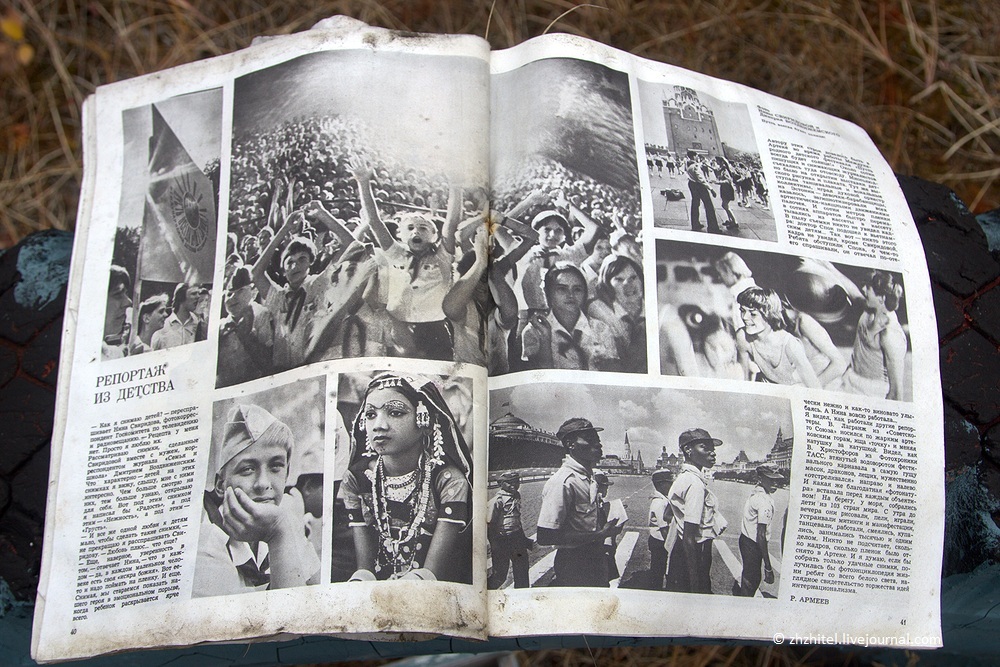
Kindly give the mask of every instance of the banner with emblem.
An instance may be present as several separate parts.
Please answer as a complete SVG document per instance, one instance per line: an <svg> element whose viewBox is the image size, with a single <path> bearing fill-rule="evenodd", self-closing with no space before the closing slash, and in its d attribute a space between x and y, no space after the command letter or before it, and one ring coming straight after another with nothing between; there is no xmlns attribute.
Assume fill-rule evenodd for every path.
<svg viewBox="0 0 1000 667"><path fill-rule="evenodd" d="M140 254L139 279L164 282L207 283L213 279L216 238L216 205L214 192L209 178L194 162L173 130L155 106L151 104L152 124L149 158L149 186L146 196Z"/></svg>

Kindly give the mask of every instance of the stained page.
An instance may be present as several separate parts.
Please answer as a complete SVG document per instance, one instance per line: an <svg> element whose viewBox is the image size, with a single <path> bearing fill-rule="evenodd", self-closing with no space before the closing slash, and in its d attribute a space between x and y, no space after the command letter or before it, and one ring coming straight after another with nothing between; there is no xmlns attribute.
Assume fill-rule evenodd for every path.
<svg viewBox="0 0 1000 667"><path fill-rule="evenodd" d="M510 212L497 237L508 260L490 273L499 308L490 322L491 347L489 493L496 510L490 517L490 630L493 635L576 634L701 637L939 647L939 578L943 523L943 439L936 334L928 276L918 235L892 172L863 130L852 124L745 87L641 59L571 36L547 36L492 55L492 175L496 209ZM620 530L607 517L620 501L629 519Z"/></svg>
<svg viewBox="0 0 1000 667"><path fill-rule="evenodd" d="M469 296L485 271L484 215L488 159L488 47L476 37L413 37L337 19L303 34L266 40L245 51L99 89L85 106L85 179L67 304L44 557L31 654L40 661L84 657L128 649L313 634L393 637L403 632L485 636L485 535L476 522L485 501L485 363L477 308Z"/></svg>

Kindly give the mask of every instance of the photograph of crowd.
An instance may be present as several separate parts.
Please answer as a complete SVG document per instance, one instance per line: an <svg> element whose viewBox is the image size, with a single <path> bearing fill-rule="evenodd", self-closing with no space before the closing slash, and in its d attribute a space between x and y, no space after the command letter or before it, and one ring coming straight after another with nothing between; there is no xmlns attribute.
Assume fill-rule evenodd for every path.
<svg viewBox="0 0 1000 667"><path fill-rule="evenodd" d="M745 104L723 102L706 93L678 85L656 84L639 80L638 87L643 123L646 165L651 191L655 227L703 232L769 241L777 241L774 215L748 110Z"/></svg>
<svg viewBox="0 0 1000 667"><path fill-rule="evenodd" d="M226 292L220 338L217 386L233 384L323 360L364 356L392 356L461 361L485 365L484 333L486 246L485 207L488 110L472 103L471 91L485 91L488 72L482 60L362 51L312 53L239 78L235 82L231 181L225 274Z"/></svg>
<svg viewBox="0 0 1000 667"><path fill-rule="evenodd" d="M101 359L113 359L179 346L206 339L215 261L221 139L222 89L214 89L175 97L151 105L125 110L122 115L124 145L122 191L109 280Z"/></svg>
<svg viewBox="0 0 1000 667"><path fill-rule="evenodd" d="M545 383L491 391L488 529L491 589L555 586L619 587L661 591L776 598L780 577L794 441L790 405L786 399L729 393L648 388Z"/></svg>
<svg viewBox="0 0 1000 667"><path fill-rule="evenodd" d="M472 583L472 500L471 423L473 400L470 381L457 377L426 377L391 371L340 375L337 410L350 438L333 512L332 581L433 580Z"/></svg>
<svg viewBox="0 0 1000 667"><path fill-rule="evenodd" d="M657 242L657 284L662 374L754 381L825 389L893 400L912 400L912 358L902 276L898 273L783 254L661 240Z"/></svg>
<svg viewBox="0 0 1000 667"><path fill-rule="evenodd" d="M318 377L283 385L266 391L216 402L213 408L212 438L192 592L193 597L226 595L318 584L321 574L325 432L327 395L325 378Z"/></svg>
<svg viewBox="0 0 1000 667"><path fill-rule="evenodd" d="M647 371L646 324L644 313L640 201L630 94L626 75L594 63L568 59L546 59L492 77L492 163L497 227L494 235L489 282L493 305L488 322L491 374L543 368L629 372Z"/></svg>

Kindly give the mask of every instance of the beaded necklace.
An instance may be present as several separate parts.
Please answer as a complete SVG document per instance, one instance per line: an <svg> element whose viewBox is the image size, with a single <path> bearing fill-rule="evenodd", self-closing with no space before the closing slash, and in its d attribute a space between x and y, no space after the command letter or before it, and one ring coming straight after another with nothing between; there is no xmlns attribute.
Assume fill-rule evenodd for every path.
<svg viewBox="0 0 1000 667"><path fill-rule="evenodd" d="M397 502L406 502L415 490L416 486L417 475L419 468L415 468L404 475L394 477L386 475L385 480L386 499Z"/></svg>
<svg viewBox="0 0 1000 667"><path fill-rule="evenodd" d="M434 458L422 453L417 467L409 474L391 480L387 480L382 457L378 458L373 489L373 502L378 536L382 541L375 567L377 574L384 566L392 568L392 579L412 569L414 560L417 554L417 542L420 536L422 525L430 505L431 495L430 491L431 473L435 464ZM414 482L414 491L406 496L414 500L407 503L411 515L407 525L397 530L393 528L388 508L388 495L394 495L391 491L405 488ZM389 562L383 563L383 555L389 556Z"/></svg>

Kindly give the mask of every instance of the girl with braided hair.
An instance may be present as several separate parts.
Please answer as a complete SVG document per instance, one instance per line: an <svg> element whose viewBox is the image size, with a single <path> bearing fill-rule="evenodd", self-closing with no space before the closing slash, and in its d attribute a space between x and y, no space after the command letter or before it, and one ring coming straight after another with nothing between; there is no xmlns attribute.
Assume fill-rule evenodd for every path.
<svg viewBox="0 0 1000 667"><path fill-rule="evenodd" d="M340 488L354 540L358 568L350 580L424 579L471 583L471 456L453 415L435 384L429 380L387 372L374 378L368 386L352 429L351 459Z"/></svg>

